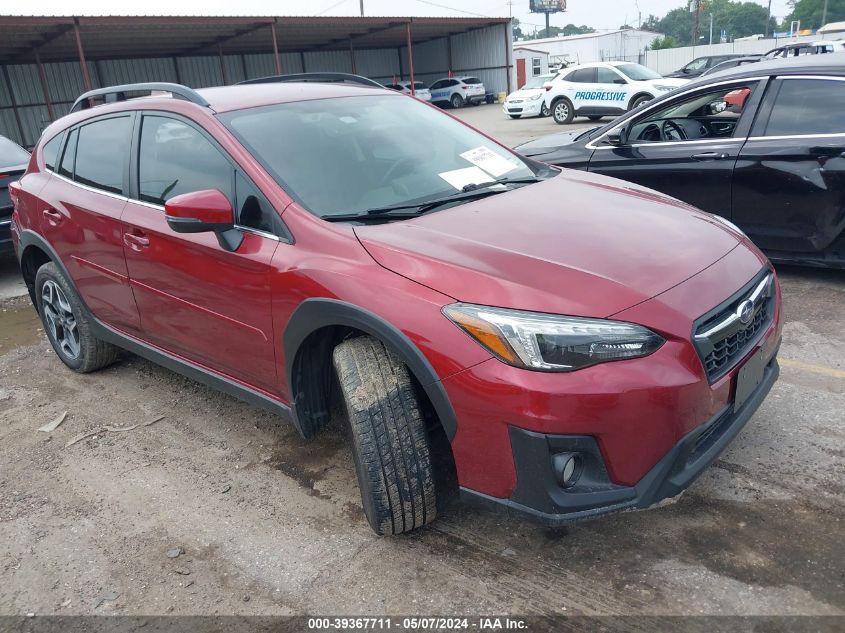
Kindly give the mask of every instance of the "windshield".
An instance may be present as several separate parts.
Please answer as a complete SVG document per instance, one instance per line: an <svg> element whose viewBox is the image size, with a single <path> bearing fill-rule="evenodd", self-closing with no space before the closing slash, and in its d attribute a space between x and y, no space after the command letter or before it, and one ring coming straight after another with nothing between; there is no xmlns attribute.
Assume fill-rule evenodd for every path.
<svg viewBox="0 0 845 633"><path fill-rule="evenodd" d="M318 216L360 213L373 208L419 202L461 191L466 185L480 184L498 178L530 178L535 174L523 160L467 126L423 103L390 93L371 96L345 97L287 103L237 111L220 115L220 119L253 154L284 189L307 209Z"/></svg>
<svg viewBox="0 0 845 633"><path fill-rule="evenodd" d="M538 89L543 87L545 83L550 82L556 75L543 75L530 78L525 84L522 88L523 90L532 89Z"/></svg>
<svg viewBox="0 0 845 633"><path fill-rule="evenodd" d="M24 165L28 163L30 159L30 154L15 143L6 138L0 137L0 169L15 166Z"/></svg>
<svg viewBox="0 0 845 633"><path fill-rule="evenodd" d="M639 64L632 63L617 65L616 69L633 81L641 81L657 79L662 79L661 75L650 69Z"/></svg>

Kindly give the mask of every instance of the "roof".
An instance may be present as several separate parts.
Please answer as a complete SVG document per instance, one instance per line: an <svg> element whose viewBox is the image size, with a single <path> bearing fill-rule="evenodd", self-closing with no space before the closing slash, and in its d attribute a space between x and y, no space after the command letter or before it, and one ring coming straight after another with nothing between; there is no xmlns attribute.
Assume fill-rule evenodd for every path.
<svg viewBox="0 0 845 633"><path fill-rule="evenodd" d="M549 55L549 52L544 50L536 49L523 46L515 45L513 50L514 52L522 50L523 51L527 51L539 53Z"/></svg>
<svg viewBox="0 0 845 633"><path fill-rule="evenodd" d="M613 30L582 34L536 39L515 43L515 47L521 44L533 45L544 44L602 37L616 35L620 33L639 33L648 35L652 35L656 38L661 36L662 34L641 29L617 29Z"/></svg>
<svg viewBox="0 0 845 633"><path fill-rule="evenodd" d="M809 55L795 58L766 61L743 65L708 75L702 79L693 81L683 87L687 88L707 84L714 79L743 78L758 77L762 75L782 75L823 74L838 76L845 76L845 55L839 54L827 54L825 55Z"/></svg>
<svg viewBox="0 0 845 633"><path fill-rule="evenodd" d="M819 34L832 33L841 32L845 31L845 22L837 22L829 23L820 28L817 32Z"/></svg>
<svg viewBox="0 0 845 633"><path fill-rule="evenodd" d="M393 48L406 45L407 25L411 25L413 41L417 43L491 26L508 24L511 18L464 17L458 18L398 17L341 17L263 16L251 17L185 16L0 16L0 63L31 61L36 47L43 61L77 60L77 52L74 28L78 24L86 58L91 60L133 57L155 57L217 54L219 49L224 53L266 53L272 50L271 28L275 29L279 52L348 49L351 41L355 48Z"/></svg>

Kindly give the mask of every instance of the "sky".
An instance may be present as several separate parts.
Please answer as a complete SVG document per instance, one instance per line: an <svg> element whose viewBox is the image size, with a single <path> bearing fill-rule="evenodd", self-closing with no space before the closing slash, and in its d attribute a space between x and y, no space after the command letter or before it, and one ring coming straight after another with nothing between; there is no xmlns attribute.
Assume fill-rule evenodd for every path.
<svg viewBox="0 0 845 633"><path fill-rule="evenodd" d="M359 15L359 0L219 0L125 0L119 3L111 0L29 0L24 3L8 3L0 12L21 15L183 15ZM380 16L450 16L455 17L477 15L498 17L512 15L518 18L530 31L534 25L544 27L544 15L528 13L529 0L418 0L363 0L365 15ZM639 12L644 20L650 13L661 16L670 10L686 4L688 0L568 0L568 12L551 16L551 25L562 26L569 23L589 25L599 30L616 28L625 23L636 26ZM788 13L787 0L772 0L772 13L780 19ZM766 7L768 0L756 0L760 4Z"/></svg>

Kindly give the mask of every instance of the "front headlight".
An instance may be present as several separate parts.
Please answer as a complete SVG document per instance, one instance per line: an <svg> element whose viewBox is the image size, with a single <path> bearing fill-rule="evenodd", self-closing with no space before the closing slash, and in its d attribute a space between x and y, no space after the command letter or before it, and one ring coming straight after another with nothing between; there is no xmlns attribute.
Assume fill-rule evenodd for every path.
<svg viewBox="0 0 845 633"><path fill-rule="evenodd" d="M534 95L527 98L531 101L536 101L542 98L543 97L543 93L538 93Z"/></svg>
<svg viewBox="0 0 845 633"><path fill-rule="evenodd" d="M664 342L663 338L646 328L632 324L600 319L571 317L459 303L443 307L444 314L468 334L502 361L514 366L533 370L563 372L572 371L600 363L646 356L657 350Z"/></svg>

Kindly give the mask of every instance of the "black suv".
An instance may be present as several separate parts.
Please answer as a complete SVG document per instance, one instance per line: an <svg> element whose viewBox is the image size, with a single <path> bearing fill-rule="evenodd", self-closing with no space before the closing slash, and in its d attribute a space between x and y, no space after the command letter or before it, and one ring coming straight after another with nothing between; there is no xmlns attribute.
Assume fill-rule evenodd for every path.
<svg viewBox="0 0 845 633"><path fill-rule="evenodd" d="M665 75L668 78L687 78L692 79L700 76L710 69L721 63L742 55L722 55L720 56L705 56L696 58L675 72Z"/></svg>
<svg viewBox="0 0 845 633"><path fill-rule="evenodd" d="M775 60L748 65L703 78L660 97L602 127L544 137L517 147L519 153L548 163L610 175L655 189L730 220L741 228L772 260L845 268L845 55L815 55L803 60Z"/></svg>

